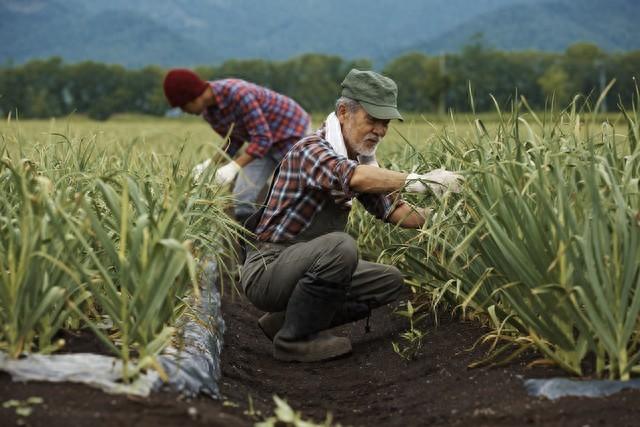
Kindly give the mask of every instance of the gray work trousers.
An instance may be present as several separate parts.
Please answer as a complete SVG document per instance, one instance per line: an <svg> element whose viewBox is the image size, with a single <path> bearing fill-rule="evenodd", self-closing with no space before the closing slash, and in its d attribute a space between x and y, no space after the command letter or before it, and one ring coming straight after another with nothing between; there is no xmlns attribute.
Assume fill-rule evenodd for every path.
<svg viewBox="0 0 640 427"><path fill-rule="evenodd" d="M254 249L249 250L242 272L241 282L247 297L257 308L269 312L277 312L285 310L291 294L299 280L308 273L326 282L342 284L347 288L347 301L365 302L372 309L394 301L397 297L403 285L403 277L399 270L392 266L369 262L358 259L357 246L355 240L345 232L332 232L308 241L284 245L264 243L258 243L258 250Z"/></svg>
<svg viewBox="0 0 640 427"><path fill-rule="evenodd" d="M259 159L255 159L241 170L235 182L233 191L233 195L236 200L235 215L236 219L242 219L248 217L257 210L256 202L262 203L262 200L257 201L258 196L274 171L279 161L271 150L267 155Z"/></svg>

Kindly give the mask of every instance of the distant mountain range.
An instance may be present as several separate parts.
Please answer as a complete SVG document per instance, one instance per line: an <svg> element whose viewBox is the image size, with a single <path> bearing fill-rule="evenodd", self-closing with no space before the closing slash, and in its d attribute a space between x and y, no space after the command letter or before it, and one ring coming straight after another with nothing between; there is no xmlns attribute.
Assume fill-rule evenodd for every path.
<svg viewBox="0 0 640 427"><path fill-rule="evenodd" d="M570 44L581 41L594 42L607 51L640 50L640 0L634 0L274 0L0 0L0 63L22 63L31 59L58 56L70 62L92 60L135 67L153 64L171 66L214 65L228 59L257 58L279 60L309 52L339 55L347 59L368 58L379 64L409 51L420 51L430 54L457 51L479 32L490 46L500 49L562 51Z"/></svg>

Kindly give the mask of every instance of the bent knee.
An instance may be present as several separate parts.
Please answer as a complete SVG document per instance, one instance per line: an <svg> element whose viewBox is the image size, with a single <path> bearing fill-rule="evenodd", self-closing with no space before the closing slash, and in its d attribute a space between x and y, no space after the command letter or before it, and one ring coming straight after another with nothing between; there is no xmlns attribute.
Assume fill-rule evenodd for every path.
<svg viewBox="0 0 640 427"><path fill-rule="evenodd" d="M389 269L388 272L391 281L399 287L403 286L404 280L404 276L398 268L394 266L388 266Z"/></svg>
<svg viewBox="0 0 640 427"><path fill-rule="evenodd" d="M335 232L327 235L327 237L331 243L329 246L330 248L330 254L340 260L340 261L353 275L358 263L358 252L357 243L353 237L346 233L342 232Z"/></svg>
<svg viewBox="0 0 640 427"><path fill-rule="evenodd" d="M394 301L399 297L401 292L404 288L404 277L400 270L393 266L388 266L387 274L388 276L386 296L384 303L388 303Z"/></svg>
<svg viewBox="0 0 640 427"><path fill-rule="evenodd" d="M318 259L315 264L315 273L327 280L337 282L349 283L358 265L358 253L356 241L349 234L342 232L334 232L322 236L323 254Z"/></svg>

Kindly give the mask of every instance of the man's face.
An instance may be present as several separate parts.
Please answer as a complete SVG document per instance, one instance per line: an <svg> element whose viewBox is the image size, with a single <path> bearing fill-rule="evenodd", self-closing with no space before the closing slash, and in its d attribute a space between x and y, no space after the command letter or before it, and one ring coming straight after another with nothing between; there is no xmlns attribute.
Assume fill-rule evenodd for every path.
<svg viewBox="0 0 640 427"><path fill-rule="evenodd" d="M207 107L213 104L214 100L214 96L211 87L207 87L203 93L199 96L193 100L187 103L180 108L186 113L197 115L202 114Z"/></svg>
<svg viewBox="0 0 640 427"><path fill-rule="evenodd" d="M389 120L377 119L369 115L362 107L353 112L348 111L343 105L339 110L338 115L342 128L342 132L350 157L354 157L358 155L370 156L374 154L378 145L385 135L387 131Z"/></svg>

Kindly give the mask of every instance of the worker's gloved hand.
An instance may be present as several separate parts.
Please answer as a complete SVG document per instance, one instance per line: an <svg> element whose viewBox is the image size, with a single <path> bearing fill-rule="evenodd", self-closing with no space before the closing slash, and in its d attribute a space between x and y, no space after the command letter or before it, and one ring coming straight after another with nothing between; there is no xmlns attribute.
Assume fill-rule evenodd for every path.
<svg viewBox="0 0 640 427"><path fill-rule="evenodd" d="M211 163L211 159L208 159L196 165L192 170L192 174L194 179L197 180L199 179L201 175L204 171Z"/></svg>
<svg viewBox="0 0 640 427"><path fill-rule="evenodd" d="M226 185L232 182L238 173L241 169L240 165L234 161L232 161L227 164L221 167L216 171L215 178L215 182L220 185Z"/></svg>
<svg viewBox="0 0 640 427"><path fill-rule="evenodd" d="M425 174L420 174L412 173L407 176L405 183L405 189L409 192L424 193L429 188L437 197L441 197L447 190L456 193L461 192L461 184L464 178L459 174L442 169L437 169Z"/></svg>

